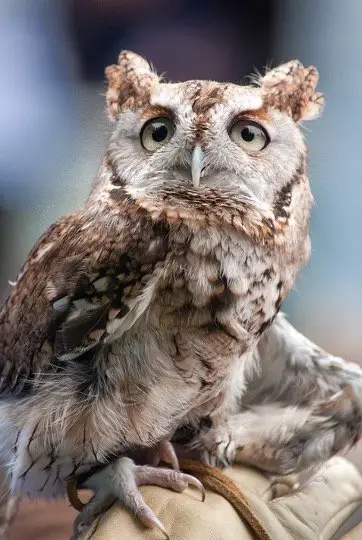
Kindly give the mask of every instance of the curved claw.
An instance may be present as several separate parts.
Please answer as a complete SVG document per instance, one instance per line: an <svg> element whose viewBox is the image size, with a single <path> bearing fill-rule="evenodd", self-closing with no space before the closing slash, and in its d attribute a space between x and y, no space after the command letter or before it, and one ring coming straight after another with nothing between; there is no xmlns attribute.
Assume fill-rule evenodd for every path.
<svg viewBox="0 0 362 540"><path fill-rule="evenodd" d="M174 448L171 442L167 441L165 441L163 449L164 447L165 456L170 464L174 470L178 470L180 469L179 464L179 462Z"/></svg>
<svg viewBox="0 0 362 540"><path fill-rule="evenodd" d="M130 510L134 512L135 514L145 527L152 529L157 528L162 532L167 540L171 540L163 524L155 514L150 507L146 505L140 493L134 492L132 497L132 501L129 506L128 506Z"/></svg>
<svg viewBox="0 0 362 540"><path fill-rule="evenodd" d="M171 465L174 470L179 470L179 463L173 444L169 441L162 441L157 447L152 450L151 465L155 467L159 465L161 461Z"/></svg>
<svg viewBox="0 0 362 540"><path fill-rule="evenodd" d="M96 523L97 519L112 506L116 499L114 495L110 493L102 493L100 492L92 497L88 503L84 504L79 514L75 520L73 526L73 535L72 540L74 539L83 538Z"/></svg>
<svg viewBox="0 0 362 540"><path fill-rule="evenodd" d="M187 483L194 486L200 490L202 497L202 502L204 502L206 497L206 492L204 487L200 480L199 480L195 477L188 474L184 474L184 480L188 482Z"/></svg>
<svg viewBox="0 0 362 540"><path fill-rule="evenodd" d="M170 537L161 521L155 516L153 522L153 523L165 536L166 540L171 540Z"/></svg>

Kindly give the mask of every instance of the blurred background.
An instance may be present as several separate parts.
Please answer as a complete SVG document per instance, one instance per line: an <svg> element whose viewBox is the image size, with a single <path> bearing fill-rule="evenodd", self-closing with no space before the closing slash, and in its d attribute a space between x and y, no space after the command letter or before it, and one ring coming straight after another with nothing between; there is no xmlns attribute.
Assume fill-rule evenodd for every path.
<svg viewBox="0 0 362 540"><path fill-rule="evenodd" d="M4 300L9 290L8 281L14 279L28 251L41 232L55 219L83 203L99 164L109 130L104 111L104 66L115 62L121 48L131 49L145 56L172 81L199 78L241 81L255 69L297 58L306 65L315 64L320 72L320 88L326 95L327 106L323 118L308 125L305 132L310 148L310 178L316 202L312 225L312 258L284 308L299 329L328 350L354 361L362 360L362 337L360 329L360 315L362 300L362 256L360 246L362 203L361 153L359 127L362 123L362 110L360 103L362 41L360 34L362 7L360 0L288 0L9 0L0 0L0 159L0 302Z"/></svg>

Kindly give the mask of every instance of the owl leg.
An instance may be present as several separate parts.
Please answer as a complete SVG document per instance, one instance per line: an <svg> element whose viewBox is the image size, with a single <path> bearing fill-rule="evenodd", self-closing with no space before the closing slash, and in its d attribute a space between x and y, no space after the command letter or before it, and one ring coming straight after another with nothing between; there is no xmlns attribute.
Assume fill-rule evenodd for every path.
<svg viewBox="0 0 362 540"><path fill-rule="evenodd" d="M279 314L272 325L262 337L256 349L254 361L258 368L258 374L248 381L246 391L242 397L242 402L244 406L278 403L282 406L312 407L319 401L327 400L342 391L346 385L352 387L355 395L355 401L362 403L362 370L360 366L329 354L296 330L283 315Z"/></svg>
<svg viewBox="0 0 362 540"><path fill-rule="evenodd" d="M208 463L214 465L228 465L235 461L255 466L273 475L286 475L308 469L321 463L355 442L361 436L362 416L362 405L355 395L351 386L346 386L344 390L325 400L317 402L311 408L283 407L277 404L270 404L253 408L246 412L230 416L223 424L214 426L200 434L199 438L203 452L203 459Z"/></svg>
<svg viewBox="0 0 362 540"><path fill-rule="evenodd" d="M190 484L201 490L203 499L205 495L203 485L194 477L175 470L158 468L146 465L142 466L136 464L129 458L123 457L89 477L81 486L95 491L94 497L81 511L74 524L74 539L81 538L89 530L96 519L116 501L118 501L141 521L148 528L159 528L168 539L167 533L163 525L151 509L145 502L139 490L141 485L154 485L171 489L178 492L184 491Z"/></svg>
<svg viewBox="0 0 362 540"><path fill-rule="evenodd" d="M254 465L275 475L283 475L315 466L342 450L351 446L362 436L362 369L358 366L328 354L300 333L280 314L261 339L255 352L255 363L260 365L260 373L250 381L241 400L246 411L235 414L214 425L209 432L202 432L200 436L206 449L204 459L213 463L226 464L236 460Z"/></svg>

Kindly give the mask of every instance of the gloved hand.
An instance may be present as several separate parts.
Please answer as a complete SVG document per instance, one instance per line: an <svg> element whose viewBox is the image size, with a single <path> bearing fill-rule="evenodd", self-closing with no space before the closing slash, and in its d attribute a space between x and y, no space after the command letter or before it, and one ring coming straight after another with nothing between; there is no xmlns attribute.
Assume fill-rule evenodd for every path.
<svg viewBox="0 0 362 540"><path fill-rule="evenodd" d="M250 512L246 521L224 497L208 489L205 502L201 502L199 493L189 487L183 494L152 486L141 487L141 491L147 502L161 520L172 540L330 540L351 514L358 508L362 500L362 477L356 468L342 457L334 457L329 461L302 487L282 497L273 498L272 482L256 470L238 465L224 472L238 487ZM147 530L126 511L115 505L100 520L87 538L93 540L118 540L123 537L129 540L162 540L162 533L158 530ZM250 520L254 522L250 528Z"/></svg>

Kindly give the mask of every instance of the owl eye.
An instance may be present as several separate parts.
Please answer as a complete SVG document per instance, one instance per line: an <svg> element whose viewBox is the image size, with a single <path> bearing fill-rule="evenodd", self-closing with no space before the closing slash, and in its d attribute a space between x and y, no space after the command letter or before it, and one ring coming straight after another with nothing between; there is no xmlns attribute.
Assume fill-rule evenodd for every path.
<svg viewBox="0 0 362 540"><path fill-rule="evenodd" d="M173 135L175 131L175 125L169 118L165 117L160 117L148 121L143 127L140 134L141 141L142 145L146 150L151 151L155 151L170 140Z"/></svg>
<svg viewBox="0 0 362 540"><path fill-rule="evenodd" d="M270 143L270 139L265 129L260 125L249 120L240 120L233 125L230 131L230 136L232 140L246 151L255 152L262 150Z"/></svg>

